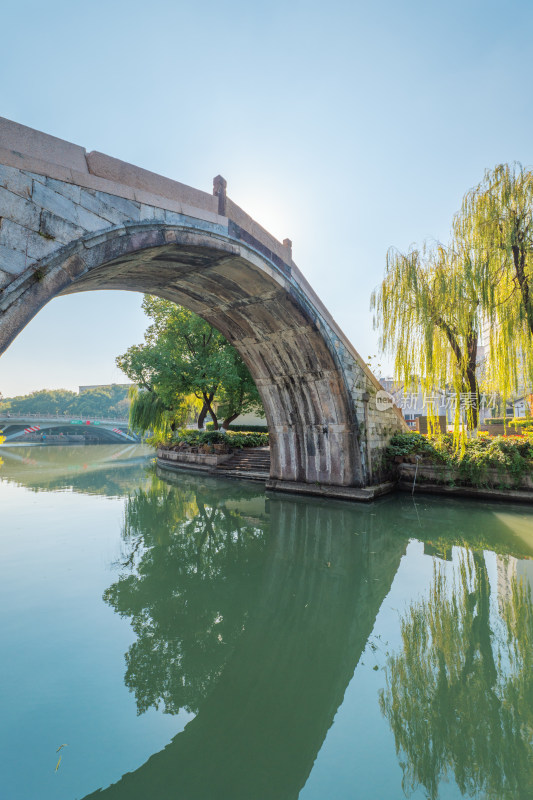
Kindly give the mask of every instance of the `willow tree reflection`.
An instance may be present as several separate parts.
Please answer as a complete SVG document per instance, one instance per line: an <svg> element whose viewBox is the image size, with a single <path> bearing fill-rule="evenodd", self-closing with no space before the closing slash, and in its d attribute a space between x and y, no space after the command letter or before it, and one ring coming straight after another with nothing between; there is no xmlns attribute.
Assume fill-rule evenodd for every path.
<svg viewBox="0 0 533 800"><path fill-rule="evenodd" d="M502 599L500 618L490 603L490 587L483 554L476 552L461 558L456 578L450 582L442 568L436 567L428 598L413 604L401 622L402 650L389 657L386 670L387 686L380 696L381 709L391 725L404 773L404 790L407 794L422 784L432 800L438 797L439 783L452 773L462 794L502 800L533 797L533 609L529 587L512 579L509 595Z"/></svg>
<svg viewBox="0 0 533 800"><path fill-rule="evenodd" d="M211 494L197 485L184 482L179 492L154 477L150 488L133 493L126 501L124 528L125 553L122 576L104 593L104 599L122 616L129 618L137 638L126 655L125 684L134 692L139 714L151 706L158 708L161 704L167 713L177 713L182 708L195 712L217 678L247 618L249 602L264 546L264 520L245 518L222 502L223 494Z"/></svg>

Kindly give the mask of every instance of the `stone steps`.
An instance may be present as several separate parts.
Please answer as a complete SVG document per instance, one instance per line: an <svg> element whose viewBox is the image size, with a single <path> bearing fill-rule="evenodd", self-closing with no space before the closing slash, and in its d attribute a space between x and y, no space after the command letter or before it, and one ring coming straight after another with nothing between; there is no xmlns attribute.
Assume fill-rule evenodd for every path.
<svg viewBox="0 0 533 800"><path fill-rule="evenodd" d="M269 448L251 448L238 451L231 456L231 458L216 467L216 470L225 473L231 472L244 474L248 473L263 474L268 477L270 470L270 455Z"/></svg>

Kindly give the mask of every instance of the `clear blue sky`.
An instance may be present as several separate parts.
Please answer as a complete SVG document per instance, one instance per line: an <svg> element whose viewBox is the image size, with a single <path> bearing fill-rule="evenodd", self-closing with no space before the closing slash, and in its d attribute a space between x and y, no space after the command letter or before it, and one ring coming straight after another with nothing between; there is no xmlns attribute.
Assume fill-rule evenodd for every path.
<svg viewBox="0 0 533 800"><path fill-rule="evenodd" d="M216 173L226 176L229 196L279 238L292 238L294 259L363 357L377 352L377 334L373 331L368 297L381 278L388 246L406 247L425 238L447 239L451 218L466 190L481 178L484 169L502 161L532 162L533 126L533 5L527 2L480 0L352 2L302 0L279 2L183 2L112 0L87 3L10 1L2 6L0 115L209 191ZM141 295L100 291L56 299L39 313L0 360L0 390L6 396L42 387L55 388L123 380L113 357L141 339L147 322L140 311Z"/></svg>

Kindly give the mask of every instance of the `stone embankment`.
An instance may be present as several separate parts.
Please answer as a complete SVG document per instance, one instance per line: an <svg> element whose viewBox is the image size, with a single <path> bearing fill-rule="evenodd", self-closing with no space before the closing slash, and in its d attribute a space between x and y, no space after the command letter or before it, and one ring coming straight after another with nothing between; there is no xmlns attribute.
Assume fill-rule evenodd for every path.
<svg viewBox="0 0 533 800"><path fill-rule="evenodd" d="M311 485L302 483L288 485L281 481L270 478L270 448L248 448L230 453L195 453L159 448L157 452L157 466L172 471L181 469L207 472L215 476L265 482L265 489L272 491L294 493L333 499L355 500L367 502L394 490L394 483L390 482L381 483L371 487L340 487L316 483Z"/></svg>
<svg viewBox="0 0 533 800"><path fill-rule="evenodd" d="M446 466L410 463L404 463L398 465L399 480L397 485L400 490L412 492L414 487L414 493L427 493L462 496L533 503L533 475L524 474L518 477L495 469L488 469L479 485L473 485L451 467Z"/></svg>

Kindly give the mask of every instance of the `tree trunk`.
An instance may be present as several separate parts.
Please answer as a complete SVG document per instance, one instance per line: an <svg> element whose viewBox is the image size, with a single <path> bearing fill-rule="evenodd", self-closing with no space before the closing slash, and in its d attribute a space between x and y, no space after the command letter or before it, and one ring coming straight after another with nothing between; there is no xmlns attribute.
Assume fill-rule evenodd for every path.
<svg viewBox="0 0 533 800"><path fill-rule="evenodd" d="M204 424L206 416L207 416L208 408L208 407L204 400L204 403L200 412L197 423L197 428L201 430L204 428Z"/></svg>
<svg viewBox="0 0 533 800"><path fill-rule="evenodd" d="M468 352L468 362L466 372L467 391L469 398L469 407L472 414L467 414L467 428L476 436L479 422L479 415L480 395L476 372L477 366L477 348L478 338L474 334L469 340L467 344Z"/></svg>
<svg viewBox="0 0 533 800"><path fill-rule="evenodd" d="M533 337L533 304L530 292L529 278L526 275L525 267L526 255L524 248L514 244L512 248L514 265L515 269L515 274L519 285L528 325L528 326Z"/></svg>
<svg viewBox="0 0 533 800"><path fill-rule="evenodd" d="M218 419L213 409L211 404L214 396L214 392L209 394L203 392L204 404L212 419L214 425L214 429L217 430L219 429Z"/></svg>
<svg viewBox="0 0 533 800"><path fill-rule="evenodd" d="M234 413L224 419L222 426L223 430L228 430L231 423L232 422L239 416L239 413Z"/></svg>

